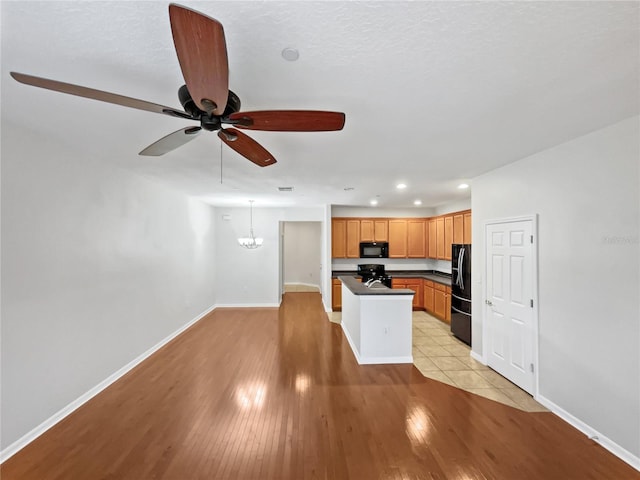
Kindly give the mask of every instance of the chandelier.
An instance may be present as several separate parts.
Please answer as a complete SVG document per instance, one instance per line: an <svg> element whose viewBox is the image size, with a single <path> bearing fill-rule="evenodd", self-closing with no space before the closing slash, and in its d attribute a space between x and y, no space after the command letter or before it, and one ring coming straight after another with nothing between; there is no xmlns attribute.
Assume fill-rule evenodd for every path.
<svg viewBox="0 0 640 480"><path fill-rule="evenodd" d="M238 243L243 247L249 249L255 249L263 245L263 238L259 237L255 237L253 230L252 211L253 200L249 200L250 204L250 232L248 237L242 237L238 238Z"/></svg>

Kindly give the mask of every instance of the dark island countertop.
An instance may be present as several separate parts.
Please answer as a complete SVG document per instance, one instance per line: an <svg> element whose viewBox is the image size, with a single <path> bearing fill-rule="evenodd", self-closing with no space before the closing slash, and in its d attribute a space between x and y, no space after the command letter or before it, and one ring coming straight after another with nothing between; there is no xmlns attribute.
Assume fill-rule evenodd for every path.
<svg viewBox="0 0 640 480"><path fill-rule="evenodd" d="M377 284L371 288L365 286L364 284L357 280L356 276L352 275L341 275L337 278L355 295L415 295L414 291L410 289L393 289Z"/></svg>
<svg viewBox="0 0 640 480"><path fill-rule="evenodd" d="M405 278L420 278L433 281L444 285L451 286L451 275L446 273L433 270L387 270L386 274L392 277ZM350 276L359 278L356 271L346 271L334 270L331 277L336 278L340 276Z"/></svg>

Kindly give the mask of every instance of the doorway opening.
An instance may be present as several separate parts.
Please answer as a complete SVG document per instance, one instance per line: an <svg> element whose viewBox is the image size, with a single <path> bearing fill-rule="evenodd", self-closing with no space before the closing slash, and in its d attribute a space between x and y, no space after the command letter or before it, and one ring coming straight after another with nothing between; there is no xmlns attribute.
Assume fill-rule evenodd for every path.
<svg viewBox="0 0 640 480"><path fill-rule="evenodd" d="M322 293L321 267L322 239L322 223L313 221L289 221L281 223L281 292L315 292Z"/></svg>

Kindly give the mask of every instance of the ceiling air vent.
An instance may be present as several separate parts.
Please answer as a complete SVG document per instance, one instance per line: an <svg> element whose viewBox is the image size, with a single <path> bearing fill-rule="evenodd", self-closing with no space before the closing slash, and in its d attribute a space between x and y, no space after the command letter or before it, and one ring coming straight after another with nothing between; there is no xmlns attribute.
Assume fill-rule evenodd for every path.
<svg viewBox="0 0 640 480"><path fill-rule="evenodd" d="M282 192L292 192L294 188L292 187L278 187L278 190Z"/></svg>

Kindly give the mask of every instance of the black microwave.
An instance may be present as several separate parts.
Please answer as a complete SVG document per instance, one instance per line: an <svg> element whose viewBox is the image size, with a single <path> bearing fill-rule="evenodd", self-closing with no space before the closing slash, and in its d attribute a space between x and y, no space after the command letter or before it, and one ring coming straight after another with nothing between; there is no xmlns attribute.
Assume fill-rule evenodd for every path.
<svg viewBox="0 0 640 480"><path fill-rule="evenodd" d="M360 242L360 258L388 258L388 242Z"/></svg>

